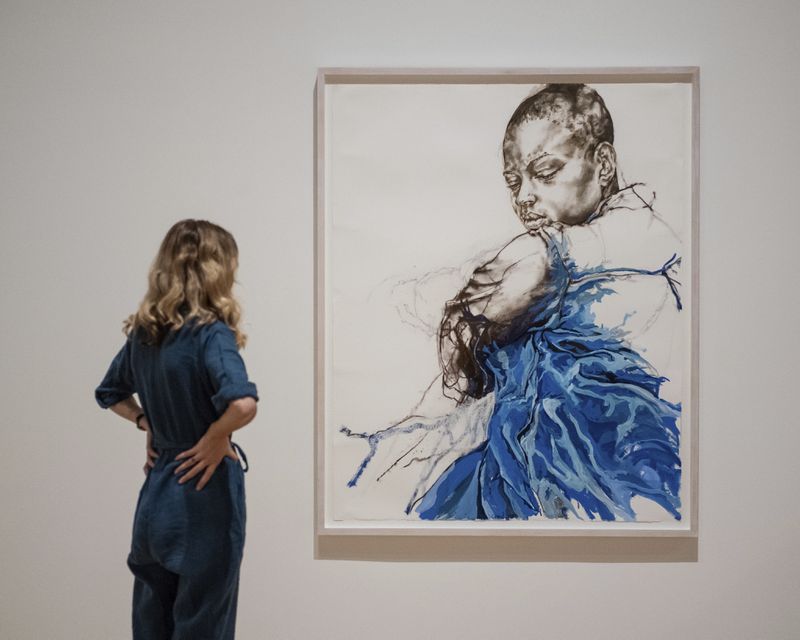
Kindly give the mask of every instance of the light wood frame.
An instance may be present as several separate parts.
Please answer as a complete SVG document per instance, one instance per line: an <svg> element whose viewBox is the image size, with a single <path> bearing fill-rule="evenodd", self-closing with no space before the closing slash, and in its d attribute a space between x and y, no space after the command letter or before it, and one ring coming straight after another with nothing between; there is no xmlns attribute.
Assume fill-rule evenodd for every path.
<svg viewBox="0 0 800 640"><path fill-rule="evenodd" d="M697 539L699 507L699 179L699 67L607 67L603 68L437 69L319 68L315 89L314 242L314 354L315 399L314 478L314 524L316 536L497 536L600 536L604 538L633 537L676 537ZM544 82L621 83L685 83L691 85L692 97L692 171L691 178L692 206L690 227L692 278L691 301L691 333L690 432L689 527L670 529L638 529L634 526L619 528L588 529L519 527L508 528L508 521L492 522L480 528L464 528L452 523L439 521L419 527L361 527L329 526L325 521L324 487L325 467L325 326L325 163L325 87L336 84L535 84Z"/></svg>

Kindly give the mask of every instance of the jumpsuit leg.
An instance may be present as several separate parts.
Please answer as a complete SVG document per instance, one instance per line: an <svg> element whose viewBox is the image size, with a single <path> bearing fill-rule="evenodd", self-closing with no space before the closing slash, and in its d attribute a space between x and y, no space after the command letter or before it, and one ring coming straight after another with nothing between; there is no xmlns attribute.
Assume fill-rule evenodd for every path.
<svg viewBox="0 0 800 640"><path fill-rule="evenodd" d="M134 576L132 618L133 640L171 640L174 628L173 615L173 606L178 588L179 576L156 563L138 564L128 560L128 565Z"/></svg>
<svg viewBox="0 0 800 640"><path fill-rule="evenodd" d="M246 512L242 466L225 457L225 469L218 469L203 492L195 493L194 482L189 486L178 485L171 471L178 464L164 456L149 473L147 487L142 493L135 523L132 552L127 562L135 577L133 604L133 640L234 640L240 573L244 543Z"/></svg>
<svg viewBox="0 0 800 640"><path fill-rule="evenodd" d="M234 640L241 564L243 557L246 515L243 472L248 469L226 457L224 481L220 485L222 497L216 502L210 493L196 511L206 525L202 536L199 531L192 538L192 550L186 572L182 572L179 578L173 611L174 629L172 640ZM232 443L234 447L247 463L238 444Z"/></svg>
<svg viewBox="0 0 800 640"><path fill-rule="evenodd" d="M225 566L220 564L216 569L197 575L179 577L173 611L174 627L172 640L234 640L235 634L240 568L238 561Z"/></svg>

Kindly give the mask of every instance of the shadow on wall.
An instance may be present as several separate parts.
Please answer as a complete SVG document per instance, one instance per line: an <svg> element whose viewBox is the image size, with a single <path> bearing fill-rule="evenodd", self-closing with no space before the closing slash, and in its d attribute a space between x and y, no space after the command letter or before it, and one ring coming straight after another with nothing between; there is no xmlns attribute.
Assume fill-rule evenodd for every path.
<svg viewBox="0 0 800 640"><path fill-rule="evenodd" d="M334 535L325 534L315 537L315 559L413 562L577 562L614 563L669 562L698 562L698 538L664 537L634 538L617 536L585 538L579 537L552 537L482 536L450 537L446 536Z"/></svg>

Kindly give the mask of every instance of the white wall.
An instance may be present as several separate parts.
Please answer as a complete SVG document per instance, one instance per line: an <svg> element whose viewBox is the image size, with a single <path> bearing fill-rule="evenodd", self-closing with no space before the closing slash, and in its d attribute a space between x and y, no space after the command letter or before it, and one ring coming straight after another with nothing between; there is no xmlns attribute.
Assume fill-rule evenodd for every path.
<svg viewBox="0 0 800 640"><path fill-rule="evenodd" d="M146 270L167 227L182 216L208 217L231 229L240 241L242 294L251 341L244 354L262 396L258 418L237 438L249 456L247 539L239 605L238 638L320 640L391 638L791 638L800 635L797 533L800 529L797 397L793 376L798 362L798 150L798 75L800 10L795 2L581 2L408 0L399 2L3 2L0 6L0 259L3 310L0 337L2 406L0 638L114 640L129 637L131 583L125 560L144 458L141 432L94 404L93 390L123 338L119 324L143 294ZM534 546L519 554L466 547L444 564L410 545L369 551L373 561L315 559L313 534L312 239L312 91L318 66L543 67L697 65L701 67L701 278L700 539L696 562L600 562L602 554L575 556L587 562L544 562ZM638 547L634 560L671 559Z"/></svg>

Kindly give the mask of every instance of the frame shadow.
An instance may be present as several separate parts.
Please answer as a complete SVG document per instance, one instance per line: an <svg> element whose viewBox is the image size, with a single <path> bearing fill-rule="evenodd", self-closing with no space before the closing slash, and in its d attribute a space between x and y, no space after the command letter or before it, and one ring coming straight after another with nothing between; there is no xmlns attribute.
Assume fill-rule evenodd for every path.
<svg viewBox="0 0 800 640"><path fill-rule="evenodd" d="M396 562L559 562L628 563L698 562L698 537L631 537L613 536L585 538L572 536L568 537L535 536L529 537L507 536L441 536L345 535L326 534L315 536L314 559Z"/></svg>

